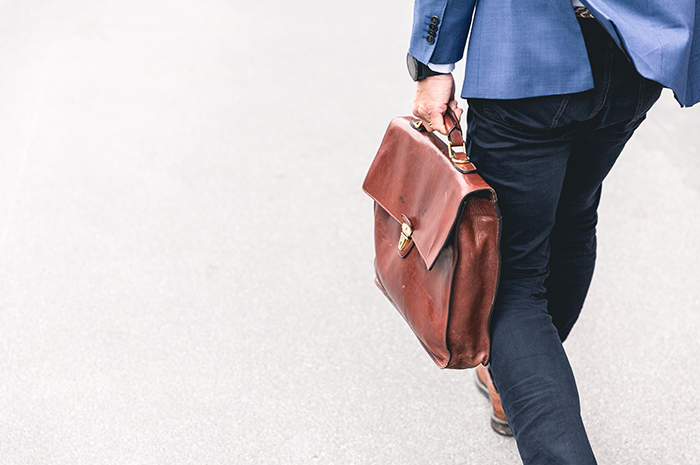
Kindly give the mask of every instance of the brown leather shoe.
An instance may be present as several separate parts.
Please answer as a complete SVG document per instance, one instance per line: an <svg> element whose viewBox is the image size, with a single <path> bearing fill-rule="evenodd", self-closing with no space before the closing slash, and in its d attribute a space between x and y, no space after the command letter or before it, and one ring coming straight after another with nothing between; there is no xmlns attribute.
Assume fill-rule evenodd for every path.
<svg viewBox="0 0 700 465"><path fill-rule="evenodd" d="M477 365L476 372L475 382L478 388L490 399L492 407L491 424L492 428L498 433L507 436L512 436L513 434L509 425L502 407L499 394L496 391L487 368L483 365Z"/></svg>

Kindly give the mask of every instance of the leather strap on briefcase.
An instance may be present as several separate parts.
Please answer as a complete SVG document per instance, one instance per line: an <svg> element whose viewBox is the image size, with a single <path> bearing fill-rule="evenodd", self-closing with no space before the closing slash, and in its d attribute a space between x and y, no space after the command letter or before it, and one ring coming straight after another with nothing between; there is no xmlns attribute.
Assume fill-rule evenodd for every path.
<svg viewBox="0 0 700 465"><path fill-rule="evenodd" d="M363 184L363 189L375 202L375 282L402 315L436 364L442 368L468 368L488 363L490 346L488 324L497 289L500 261L499 253L500 219L495 192L479 175L468 158L459 123L449 110L444 117L449 133L447 145L435 134L424 132L419 122L409 117L400 117L392 120Z"/></svg>

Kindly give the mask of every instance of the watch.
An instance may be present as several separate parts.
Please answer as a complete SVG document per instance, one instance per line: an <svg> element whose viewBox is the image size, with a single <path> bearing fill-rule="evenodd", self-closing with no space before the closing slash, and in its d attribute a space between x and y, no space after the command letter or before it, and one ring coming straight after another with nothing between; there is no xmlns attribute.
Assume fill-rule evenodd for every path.
<svg viewBox="0 0 700 465"><path fill-rule="evenodd" d="M423 80L428 77L437 75L446 74L444 73L434 71L424 64L409 54L407 54L407 65L410 77L415 81L419 81Z"/></svg>

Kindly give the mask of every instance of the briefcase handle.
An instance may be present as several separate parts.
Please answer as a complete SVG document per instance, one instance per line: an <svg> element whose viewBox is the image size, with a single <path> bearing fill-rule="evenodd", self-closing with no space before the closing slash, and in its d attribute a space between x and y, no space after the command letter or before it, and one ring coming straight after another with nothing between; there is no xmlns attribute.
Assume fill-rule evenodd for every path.
<svg viewBox="0 0 700 465"><path fill-rule="evenodd" d="M471 163L470 159L467 154L466 145L464 141L461 128L458 120L452 109L448 107L446 112L443 115L445 126L447 131L448 147L448 155L450 159L460 171L464 171L458 166ZM425 128L420 120L411 120L411 127L422 132L426 132Z"/></svg>
<svg viewBox="0 0 700 465"><path fill-rule="evenodd" d="M447 132L448 132L448 153L451 161L457 165L470 163L470 159L467 154L466 145L464 141L461 128L458 120L452 109L448 106L447 110L443 116ZM455 148L460 149L461 147L461 152L455 150Z"/></svg>

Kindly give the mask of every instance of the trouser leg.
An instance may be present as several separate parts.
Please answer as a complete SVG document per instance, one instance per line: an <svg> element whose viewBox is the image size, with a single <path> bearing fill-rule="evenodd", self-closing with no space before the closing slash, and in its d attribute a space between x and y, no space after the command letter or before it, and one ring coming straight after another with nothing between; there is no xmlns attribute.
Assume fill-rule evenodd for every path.
<svg viewBox="0 0 700 465"><path fill-rule="evenodd" d="M595 229L597 222L596 209L600 198L601 188L598 188L588 208L582 208L578 214L573 216L568 202L575 203L574 199L563 197L550 238L550 248L549 273L545 283L546 292L544 296L548 306L548 311L557 330L560 340L564 341L570 332L580 313L593 276L596 254L596 242Z"/></svg>
<svg viewBox="0 0 700 465"><path fill-rule="evenodd" d="M491 370L524 463L582 464L596 463L581 420L578 394L574 378L561 342L567 335L579 314L590 283L595 261L595 226L603 181L640 121L633 123L624 122L594 130L576 131L569 156L554 152L552 157L565 157L567 161L552 225L551 209L532 209L523 215L509 206L514 195L521 210L523 197L540 204L546 198L540 189L532 190L529 182L516 192L506 188L499 200L504 206L504 221L511 225L504 229L504 272L492 322L492 357ZM548 212L538 220L545 232L549 229L549 240L542 242L537 232L513 234L511 230L538 223L529 217L533 212ZM499 185L498 177L510 170L497 171L492 162L483 159L476 166L485 165L486 171L498 173L491 181ZM550 180L557 185L562 178L557 163L551 163ZM518 157L512 147L509 152L514 161L525 157ZM546 270L542 270L543 257L548 255ZM488 158L494 159L494 148L490 146ZM528 236L539 240L519 242ZM542 287L542 274L547 276ZM526 249L530 250L529 255L521 252Z"/></svg>
<svg viewBox="0 0 700 465"><path fill-rule="evenodd" d="M555 327L542 304L533 299L521 282L511 282L499 294L498 308L493 319L491 372L524 464L583 465L596 463L581 417L578 393L573 373Z"/></svg>
<svg viewBox="0 0 700 465"><path fill-rule="evenodd" d="M497 191L503 220L501 281L491 321L492 338L490 371L525 464L590 464L596 462L581 419L578 393L573 374L561 342L565 338L578 316L591 280L595 259L595 229L602 182L629 138L660 93L660 86L640 77L614 43L596 22L582 23L596 88L583 93L506 101L470 99L468 114L468 152L482 175Z"/></svg>
<svg viewBox="0 0 700 465"><path fill-rule="evenodd" d="M596 84L596 89L571 97L567 111L578 119L576 136L573 143L555 222L550 238L549 275L545 284L548 309L562 341L566 339L580 312L592 277L596 252L595 228L597 221L597 208L601 193L601 184L628 140L644 119L647 112L659 97L661 86L640 76L602 28L595 21L580 20Z"/></svg>
<svg viewBox="0 0 700 465"><path fill-rule="evenodd" d="M593 128L578 124L550 130L549 116L557 106L557 100L569 98L560 96L529 101L524 108L520 102L471 101L468 114L470 155L484 178L497 190L503 221L501 282L491 322L492 340L490 369L519 448L524 463L586 464L596 462L581 419L578 393L572 371L561 343L578 316L591 280L595 259L595 229L602 182L641 119L634 122L625 121ZM525 109L528 113L529 127L520 127L515 122Z"/></svg>
<svg viewBox="0 0 700 465"><path fill-rule="evenodd" d="M557 210L555 224L550 235L550 247L549 272L545 283L548 311L557 329L561 340L565 340L580 314L593 274L596 255L596 240L597 210L600 200L603 180L609 172L624 146L641 121L634 124L620 123L607 127L578 134L574 141Z"/></svg>
<svg viewBox="0 0 700 465"><path fill-rule="evenodd" d="M510 104L484 101L470 101L468 117L470 155L482 175L497 191L503 220L501 280L492 318L491 372L524 462L529 463L585 464L595 462L580 416L579 400L574 377L557 331L548 312L544 283L547 276L550 253L549 235L554 228L559 203L576 132L568 129L549 129L566 97L558 96L525 102L525 106L513 108L523 102ZM527 113L530 128L522 127L516 121L523 118L522 111Z"/></svg>

